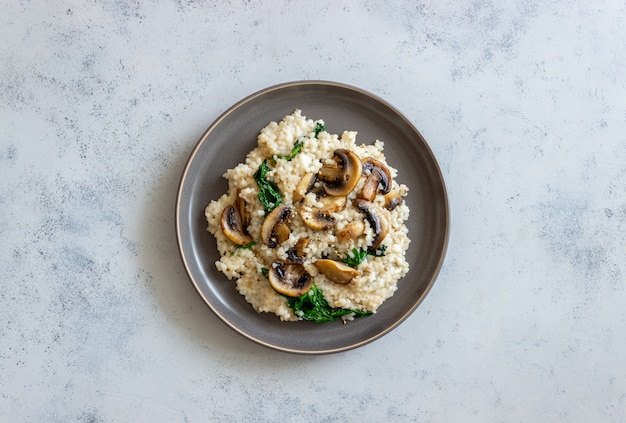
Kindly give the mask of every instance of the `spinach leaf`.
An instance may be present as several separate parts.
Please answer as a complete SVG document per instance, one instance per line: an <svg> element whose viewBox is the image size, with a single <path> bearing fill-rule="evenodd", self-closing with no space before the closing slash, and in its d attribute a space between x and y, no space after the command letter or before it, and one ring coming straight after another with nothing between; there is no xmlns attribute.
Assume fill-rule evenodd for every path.
<svg viewBox="0 0 626 423"><path fill-rule="evenodd" d="M377 257L384 256L386 251L387 247L386 245L382 245L377 249L373 251L366 249L359 249L353 248L351 253L347 253L345 257L341 260L346 264L351 267L355 268L359 266L365 259L367 255L369 255Z"/></svg>
<svg viewBox="0 0 626 423"><path fill-rule="evenodd" d="M373 251L368 250L368 255L370 255L378 257L385 256L387 247L386 245L381 245L379 248Z"/></svg>
<svg viewBox="0 0 626 423"><path fill-rule="evenodd" d="M257 242L253 241L249 243L244 245L239 245L231 252L231 256L234 255L237 250L242 249L251 249L256 243Z"/></svg>
<svg viewBox="0 0 626 423"><path fill-rule="evenodd" d="M365 259L368 253L366 249L361 249L353 248L351 253L346 254L345 258L342 259L343 262L349 266L355 268L362 263Z"/></svg>
<svg viewBox="0 0 626 423"><path fill-rule="evenodd" d="M298 140L295 143L290 154L283 156L275 156L274 161L278 158L283 159L289 161L293 159L301 150L303 146L303 141Z"/></svg>
<svg viewBox="0 0 626 423"><path fill-rule="evenodd" d="M290 154L282 156L275 156L271 159L272 163L276 163L277 159L283 159L289 161L293 159L301 150L303 146L304 142L301 140L297 140L294 145ZM316 139L319 133L325 130L325 126L320 123L317 123L314 130L315 131L314 135Z"/></svg>
<svg viewBox="0 0 626 423"><path fill-rule="evenodd" d="M315 138L318 138L319 133L322 132L326 131L326 129L324 125L320 123L317 123L314 130L314 134Z"/></svg>
<svg viewBox="0 0 626 423"><path fill-rule="evenodd" d="M295 314L305 320L321 323L334 321L345 315L354 314L355 317L360 317L370 315L373 313L356 310L351 310L339 308L333 308L329 306L328 302L324 299L322 290L312 285L309 291L301 296L297 297L289 297L287 300L287 305L294 310Z"/></svg>
<svg viewBox="0 0 626 423"><path fill-rule="evenodd" d="M262 268L261 269L261 273L264 275L262 276L268 277L269 273L269 269L264 267Z"/></svg>
<svg viewBox="0 0 626 423"><path fill-rule="evenodd" d="M255 173L254 178L259 188L258 198L264 208L266 215L283 202L282 196L278 188L274 182L266 178L266 173L270 170L266 160L264 160Z"/></svg>

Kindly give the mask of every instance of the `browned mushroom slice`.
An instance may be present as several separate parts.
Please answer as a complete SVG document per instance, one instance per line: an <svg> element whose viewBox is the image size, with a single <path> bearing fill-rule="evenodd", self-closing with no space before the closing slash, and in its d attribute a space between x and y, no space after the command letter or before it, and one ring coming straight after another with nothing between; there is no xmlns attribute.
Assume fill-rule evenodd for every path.
<svg viewBox="0 0 626 423"><path fill-rule="evenodd" d="M336 220L332 215L332 213L341 211L345 205L346 201L346 197L333 197L335 196L323 195L318 201L322 204L321 208L310 211L304 211L300 213L303 221L306 226L314 230L324 230L329 229L335 226Z"/></svg>
<svg viewBox="0 0 626 423"><path fill-rule="evenodd" d="M290 231L285 222L291 216L291 208L287 205L283 204L272 210L266 217L261 228L261 239L264 244L270 248L274 248L289 238Z"/></svg>
<svg viewBox="0 0 626 423"><path fill-rule="evenodd" d="M344 243L357 238L364 233L365 229L365 223L359 220L358 220L347 223L345 227L335 232L336 237L340 243Z"/></svg>
<svg viewBox="0 0 626 423"><path fill-rule="evenodd" d="M310 242L310 238L300 238L294 246L294 247L290 249L286 252L287 260L293 263L303 263L305 256L305 249Z"/></svg>
<svg viewBox="0 0 626 423"><path fill-rule="evenodd" d="M303 211L300 213L303 223L309 228L317 231L322 230L333 228L336 224L336 219L332 216L326 213L322 210L315 210L313 211Z"/></svg>
<svg viewBox="0 0 626 423"><path fill-rule="evenodd" d="M246 209L245 205L246 205L245 201L240 195L240 190L237 190L236 198L234 206L239 214L241 219L242 225L245 228L247 228L250 222L250 215Z"/></svg>
<svg viewBox="0 0 626 423"><path fill-rule="evenodd" d="M328 213L332 213L341 211L344 207L346 203L346 197L344 196L339 197L335 196L331 196L327 195L320 198L318 200L322 205L322 210Z"/></svg>
<svg viewBox="0 0 626 423"><path fill-rule="evenodd" d="M347 196L356 186L362 174L362 168L361 161L357 154L350 150L344 149L338 149L333 152L334 163L324 165L318 173L319 179L323 181L324 188L327 194L334 196Z"/></svg>
<svg viewBox="0 0 626 423"><path fill-rule="evenodd" d="M326 259L319 259L314 264L317 269L329 279L334 282L342 284L347 284L355 277L361 274L355 269L343 263L334 260Z"/></svg>
<svg viewBox="0 0 626 423"><path fill-rule="evenodd" d="M362 160L362 165L363 173L368 174L359 197L369 201L373 201L377 194L379 192L384 195L390 192L392 184L392 177L388 168L381 162L370 157L368 157Z"/></svg>
<svg viewBox="0 0 626 423"><path fill-rule="evenodd" d="M229 205L224 208L221 215L220 224L223 233L229 240L238 245L245 245L251 243L253 240L242 223L242 219L236 207Z"/></svg>
<svg viewBox="0 0 626 423"><path fill-rule="evenodd" d="M299 239L294 247L296 252L299 256L304 256L304 251L308 246L310 242L310 238L303 238Z"/></svg>
<svg viewBox="0 0 626 423"><path fill-rule="evenodd" d="M268 277L270 284L275 290L281 294L292 297L297 297L307 292L310 288L312 284L312 277L306 270L302 264L289 262L282 260L277 260L271 264L268 273Z"/></svg>
<svg viewBox="0 0 626 423"><path fill-rule="evenodd" d="M371 245L367 248L371 251L374 251L379 248L382 242L387 235L389 230L389 224L386 216L382 209L381 209L374 203L361 199L357 199L354 203L357 208L363 212L371 228L374 233L374 237Z"/></svg>
<svg viewBox="0 0 626 423"><path fill-rule="evenodd" d="M311 173L306 173L302 178L296 187L293 199L294 203L298 202L310 191L314 184L317 178L315 174Z"/></svg>
<svg viewBox="0 0 626 423"><path fill-rule="evenodd" d="M368 201L374 201L378 191L379 184L380 178L380 174L376 173L372 173L366 178L361 191L359 197Z"/></svg>
<svg viewBox="0 0 626 423"><path fill-rule="evenodd" d="M384 196L385 201L384 206L386 209L391 211L393 210L403 202L403 198L402 197L399 193L395 191L390 192Z"/></svg>
<svg viewBox="0 0 626 423"><path fill-rule="evenodd" d="M276 224L274 228L274 233L277 243L280 244L288 239L290 235L290 230L286 223L282 221Z"/></svg>

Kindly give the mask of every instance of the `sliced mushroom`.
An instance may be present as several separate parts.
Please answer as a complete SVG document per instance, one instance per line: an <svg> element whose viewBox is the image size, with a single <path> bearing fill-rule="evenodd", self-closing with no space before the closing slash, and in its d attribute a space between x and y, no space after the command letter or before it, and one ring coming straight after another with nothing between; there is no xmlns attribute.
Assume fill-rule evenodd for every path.
<svg viewBox="0 0 626 423"><path fill-rule="evenodd" d="M305 211L301 212L302 219L305 225L314 230L324 230L329 229L335 226L337 220L331 215L333 213L341 211L345 205L346 201L346 197L337 197L325 195L318 199L318 201L323 204L321 208L310 211Z"/></svg>
<svg viewBox="0 0 626 423"><path fill-rule="evenodd" d="M282 260L277 260L271 264L268 273L268 277L270 284L275 290L281 294L292 297L297 297L307 292L310 288L312 284L312 277L306 270L302 264L289 262Z"/></svg>
<svg viewBox="0 0 626 423"><path fill-rule="evenodd" d="M294 248L296 252L299 256L304 256L304 251L308 246L310 242L310 238L302 238L298 240L298 241L294 247Z"/></svg>
<svg viewBox="0 0 626 423"><path fill-rule="evenodd" d="M322 203L322 208L325 212L330 213L338 212L342 210L346 203L346 197L344 196L339 197L335 196L331 196L327 195L322 197L317 200Z"/></svg>
<svg viewBox="0 0 626 423"><path fill-rule="evenodd" d="M305 256L304 250L308 245L311 239L307 238L300 238L294 246L294 247L290 249L286 252L287 260L293 263L303 263Z"/></svg>
<svg viewBox="0 0 626 423"><path fill-rule="evenodd" d="M266 217L261 228L261 239L264 244L270 248L274 248L289 238L290 231L285 222L291 216L291 208L287 205L283 204L272 210Z"/></svg>
<svg viewBox="0 0 626 423"><path fill-rule="evenodd" d="M283 221L277 223L274 227L274 228L273 232L278 244L280 244L288 239L290 235L290 230L286 223Z"/></svg>
<svg viewBox="0 0 626 423"><path fill-rule="evenodd" d="M369 201L373 201L377 194L379 192L384 195L390 192L392 184L392 177L388 168L381 162L370 157L368 157L362 160L362 166L363 172L367 174L367 176L361 192L360 197Z"/></svg>
<svg viewBox="0 0 626 423"><path fill-rule="evenodd" d="M315 174L311 173L305 174L296 187L293 199L294 203L298 202L310 191L314 184L317 178Z"/></svg>
<svg viewBox="0 0 626 423"><path fill-rule="evenodd" d="M390 192L384 196L385 201L384 206L386 209L391 211L393 210L403 202L403 198L402 197L399 193L395 191Z"/></svg>
<svg viewBox="0 0 626 423"><path fill-rule="evenodd" d="M347 284L355 277L361 274L355 269L343 263L329 259L319 259L314 264L317 269L329 279L334 282L342 284Z"/></svg>
<svg viewBox="0 0 626 423"><path fill-rule="evenodd" d="M245 201L240 195L240 191L238 188L237 192L234 206L239 214L241 219L242 225L245 228L247 228L250 222L250 215L246 209L245 205L246 205Z"/></svg>
<svg viewBox="0 0 626 423"><path fill-rule="evenodd" d="M315 210L313 211L303 211L300 213L303 223L309 228L317 231L322 230L333 228L336 224L336 219L331 215L326 213L322 210Z"/></svg>
<svg viewBox="0 0 626 423"><path fill-rule="evenodd" d="M223 233L229 240L238 245L246 245L252 242L253 238L248 233L245 225L243 225L242 218L237 208L232 205L227 205L221 213L220 225Z"/></svg>
<svg viewBox="0 0 626 423"><path fill-rule="evenodd" d="M357 238L364 233L365 229L365 225L363 221L358 220L347 223L344 228L336 231L335 234L337 238L340 243L344 243Z"/></svg>
<svg viewBox="0 0 626 423"><path fill-rule="evenodd" d="M355 188L362 174L362 168L361 161L357 154L350 150L344 149L338 149L333 152L334 163L324 165L318 173L318 177L324 182L324 188L327 194L334 196L346 196Z"/></svg>
<svg viewBox="0 0 626 423"><path fill-rule="evenodd" d="M364 199L368 201L373 201L377 194L380 181L380 174L376 173L371 173L366 179L364 183L359 197Z"/></svg>
<svg viewBox="0 0 626 423"><path fill-rule="evenodd" d="M367 220L374 233L374 237L370 246L368 247L369 251L374 251L380 247L389 230L389 224L387 218L382 210L374 203L361 199L357 199L354 203L356 207L364 213Z"/></svg>

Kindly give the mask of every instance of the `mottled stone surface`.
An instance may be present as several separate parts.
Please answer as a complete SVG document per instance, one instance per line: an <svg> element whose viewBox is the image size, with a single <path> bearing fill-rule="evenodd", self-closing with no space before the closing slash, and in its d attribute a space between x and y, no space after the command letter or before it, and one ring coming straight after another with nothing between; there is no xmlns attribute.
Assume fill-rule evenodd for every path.
<svg viewBox="0 0 626 423"><path fill-rule="evenodd" d="M626 421L626 23L626 8L621 1L463 1L459 2L371 1L167 1L119 0L38 2L3 0L0 25L0 421L33 422L269 422L282 421L557 422ZM299 79L328 79L355 85L380 95L404 112L427 138L441 165L449 191L452 221L448 254L436 286L418 310L400 327L374 343L344 354L316 357L291 356L260 347L231 331L207 309L188 281L178 255L174 230L174 200L182 168L195 142L214 119L239 99L268 85Z"/></svg>

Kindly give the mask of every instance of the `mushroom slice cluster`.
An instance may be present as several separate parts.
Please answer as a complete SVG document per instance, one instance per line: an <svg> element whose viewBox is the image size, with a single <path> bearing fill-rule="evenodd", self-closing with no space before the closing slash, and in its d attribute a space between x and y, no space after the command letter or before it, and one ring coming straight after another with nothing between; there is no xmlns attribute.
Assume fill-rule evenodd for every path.
<svg viewBox="0 0 626 423"><path fill-rule="evenodd" d="M333 153L332 159L326 161L318 172L305 174L297 185L293 199L294 205L280 204L267 214L261 226L260 239L264 245L270 248L276 248L289 239L291 232L288 224L293 215L299 214L304 224L315 231L332 230L337 223L334 214L343 210L348 202L348 195L355 190L362 177L366 177L361 190L351 204L365 215L364 219L350 222L334 232L338 241L344 243L364 235L367 223L375 235L368 250L373 251L379 248L389 230L389 224L385 213L374 201L378 194L385 196L385 207L390 209L397 206L402 199L391 191L392 179L389 169L381 162L370 157L361 160L355 152L347 149L336 149ZM313 278L304 265L307 257L305 251L310 242L309 238L301 238L286 254L285 258L276 258L269 267L267 275L271 286L279 293L286 296L297 297L307 292L313 284ZM245 245L254 241L247 230L250 221L245 202L237 192L235 203L224 208L221 218L222 231L228 239L238 245ZM340 261L324 257L316 260L312 264L329 280L339 284L347 284L360 275L359 271ZM297 205L312 191L315 195L316 204L312 207Z"/></svg>
<svg viewBox="0 0 626 423"><path fill-rule="evenodd" d="M270 285L279 293L291 297L297 297L307 292L311 287L313 281L311 276L305 269L303 265L299 263L295 263L285 260L278 260L273 262L268 271L268 277Z"/></svg>

